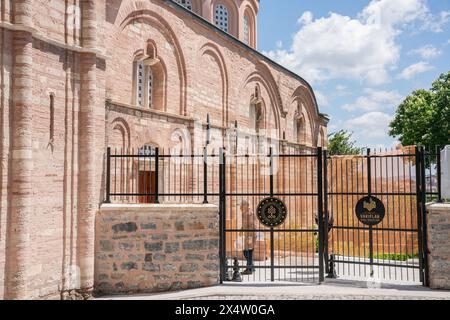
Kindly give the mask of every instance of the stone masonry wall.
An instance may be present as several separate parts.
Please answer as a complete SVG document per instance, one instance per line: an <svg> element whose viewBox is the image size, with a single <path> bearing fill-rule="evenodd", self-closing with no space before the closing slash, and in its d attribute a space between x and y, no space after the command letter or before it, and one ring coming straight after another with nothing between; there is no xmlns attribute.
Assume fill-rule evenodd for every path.
<svg viewBox="0 0 450 320"><path fill-rule="evenodd" d="M450 289L450 204L433 204L428 206L428 213L427 217L428 221L428 254L429 276L430 287L434 289Z"/></svg>
<svg viewBox="0 0 450 320"><path fill-rule="evenodd" d="M219 280L219 237L218 210L217 206L209 205L103 205L98 213L96 221L95 282L95 291L99 294L145 293L178 290L216 285Z"/></svg>

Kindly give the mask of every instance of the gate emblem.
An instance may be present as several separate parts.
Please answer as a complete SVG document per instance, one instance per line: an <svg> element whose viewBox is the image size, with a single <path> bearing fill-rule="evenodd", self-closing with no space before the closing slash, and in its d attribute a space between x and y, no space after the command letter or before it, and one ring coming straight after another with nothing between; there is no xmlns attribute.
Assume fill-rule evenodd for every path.
<svg viewBox="0 0 450 320"><path fill-rule="evenodd" d="M281 199L270 197L262 200L258 206L257 211L257 217L260 222L267 227L276 227L284 223L286 219L287 215L287 210L285 205Z"/></svg>
<svg viewBox="0 0 450 320"><path fill-rule="evenodd" d="M356 215L360 222L364 224L369 226L373 226L377 225L382 222L385 216L385 207L381 200L375 197L368 196L359 200L355 207L355 211Z"/></svg>

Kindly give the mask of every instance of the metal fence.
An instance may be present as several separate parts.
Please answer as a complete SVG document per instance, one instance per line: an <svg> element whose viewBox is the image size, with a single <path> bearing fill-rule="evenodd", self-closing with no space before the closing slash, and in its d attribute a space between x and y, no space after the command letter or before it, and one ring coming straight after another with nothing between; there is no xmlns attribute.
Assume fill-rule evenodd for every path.
<svg viewBox="0 0 450 320"><path fill-rule="evenodd" d="M125 150L108 148L106 160L106 203L205 203L212 202L218 204L219 190L219 155L212 153L208 154L205 149L196 153L186 153L182 151L153 148L129 149Z"/></svg>
<svg viewBox="0 0 450 320"><path fill-rule="evenodd" d="M244 281L322 281L324 274L362 278L376 276L380 279L420 282L426 283L426 231L425 202L441 200L440 175L440 148L432 149L409 147L398 150L367 150L367 154L348 156L330 156L319 148L283 147L283 151L239 154L227 153L222 149L215 152L206 148L194 151L173 150L145 147L138 149L107 149L106 160L106 188L105 203L214 203L220 207L221 253L221 272L223 281L233 268L233 260L237 257L240 271L247 267L243 251L245 238L249 233L256 236L257 241L254 251L256 273L244 277ZM250 229L244 225L240 205L245 199L254 213L259 202L267 196L274 196L284 201L289 213L287 221L279 228L264 228L254 216ZM369 195L379 197L386 207L386 216L380 225L372 227L362 225L355 216L354 209L356 202L362 197Z"/></svg>

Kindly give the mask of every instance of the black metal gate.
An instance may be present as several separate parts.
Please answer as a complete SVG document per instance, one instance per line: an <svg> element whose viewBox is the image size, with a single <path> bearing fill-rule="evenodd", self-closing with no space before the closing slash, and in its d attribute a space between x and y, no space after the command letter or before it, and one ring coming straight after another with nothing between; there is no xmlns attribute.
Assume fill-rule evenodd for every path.
<svg viewBox="0 0 450 320"><path fill-rule="evenodd" d="M425 203L429 200L440 200L440 186L439 149L434 152L412 147L398 150L371 152L370 148L364 155L330 157L321 148L299 151L292 151L275 154L271 151L268 155L222 155L220 174L221 248L221 273L223 281L232 280L238 273L253 267L254 271L239 278L245 281L323 281L325 272L328 278L353 279L368 281L390 281L427 284L426 212ZM244 225L240 205L248 202L251 208L256 208L261 200L269 196L281 199L286 205L289 213L288 220L278 228L265 228L252 214L256 224ZM367 225L359 221L355 213L355 205L365 196L379 200L385 207L384 217L378 225ZM256 234L257 241L253 249L254 263L248 266L248 252L245 245L246 239ZM431 180L434 175L438 180L433 188Z"/></svg>
<svg viewBox="0 0 450 320"><path fill-rule="evenodd" d="M368 149L366 155L334 157L326 157L325 174L325 216L330 223L325 225L326 242L325 249L326 269L329 277L365 279L374 279L380 281L418 282L428 285L426 237L426 200L440 200L440 181L433 189L433 184L427 183L426 167L432 176L432 162L437 163L433 174L440 179L439 152L425 152L423 148L412 147L401 150L372 152ZM357 219L354 211L357 202L366 195L381 200L385 207L385 216L378 225L366 225Z"/></svg>
<svg viewBox="0 0 450 320"><path fill-rule="evenodd" d="M277 281L320 282L329 277L402 281L427 283L426 201L441 201L439 148L434 151L414 147L391 151L368 152L363 155L329 157L321 148L304 148L282 146L280 151L271 149L265 154L226 154L222 148L219 155L208 153L206 148L198 154L162 152L157 148L117 150L108 149L106 155L105 202L130 203L162 203L167 202L190 203L217 203L220 209L220 267L221 281L238 280L257 282ZM254 213L260 201L268 197L274 197L283 201L288 211L286 222L277 227L264 227ZM378 225L364 225L355 214L355 207L358 201L367 196L379 199L386 209L383 220ZM252 212L244 216L246 205Z"/></svg>
<svg viewBox="0 0 450 320"><path fill-rule="evenodd" d="M221 273L223 281L234 279L239 280L238 271L242 273L241 280L246 281L297 281L302 282L315 281L323 281L324 274L323 239L319 230L323 230L320 220L323 222L322 151L320 148L304 150L294 149L285 150L280 154L271 150L265 155L255 154L235 155L221 154L220 182L221 242ZM284 224L276 228L263 226L252 211L246 217L247 207L254 211L260 201L268 197L276 197L284 202L289 213ZM254 259L248 265L249 255Z"/></svg>

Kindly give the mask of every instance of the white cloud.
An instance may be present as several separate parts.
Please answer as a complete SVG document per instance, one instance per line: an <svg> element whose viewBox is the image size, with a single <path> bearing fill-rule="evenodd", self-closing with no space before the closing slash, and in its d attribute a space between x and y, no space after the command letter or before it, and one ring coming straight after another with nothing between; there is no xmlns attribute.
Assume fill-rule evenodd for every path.
<svg viewBox="0 0 450 320"><path fill-rule="evenodd" d="M407 53L410 55L417 55L425 59L430 59L435 58L441 55L442 51L436 48L435 46L431 45L426 45L419 48L411 50Z"/></svg>
<svg viewBox="0 0 450 320"><path fill-rule="evenodd" d="M329 106L329 101L327 97L320 91L319 90L315 90L314 92L318 103L319 107L324 107Z"/></svg>
<svg viewBox="0 0 450 320"><path fill-rule="evenodd" d="M396 38L404 25L425 19L428 13L424 0L372 0L356 18L352 18L335 13L330 13L328 17L314 19L312 12L306 12L299 18L300 28L295 35L290 49L279 49L265 53L270 57L303 76L312 83L338 78L355 79L364 81L372 85L382 84L389 81L389 70L395 66L400 56L400 47L396 42Z"/></svg>
<svg viewBox="0 0 450 320"><path fill-rule="evenodd" d="M374 111L375 112L370 112L358 117L352 118L344 122L344 127L345 129L353 131L357 140L361 140L369 138L385 138L389 130L389 124L392 120L392 116L382 112Z"/></svg>
<svg viewBox="0 0 450 320"><path fill-rule="evenodd" d="M346 86L338 84L339 85L336 85L334 92L336 96L341 97L346 96L350 94L350 92Z"/></svg>
<svg viewBox="0 0 450 320"><path fill-rule="evenodd" d="M309 11L307 11L302 14L302 16L298 19L298 23L301 24L310 24L313 20L313 14Z"/></svg>
<svg viewBox="0 0 450 320"><path fill-rule="evenodd" d="M424 30L431 31L436 33L440 33L444 31L444 28L446 24L450 21L450 11L441 11L438 17L433 16L430 14L428 14L420 30Z"/></svg>
<svg viewBox="0 0 450 320"><path fill-rule="evenodd" d="M373 111L396 107L403 100L403 96L396 91L388 91L369 89L364 89L365 95L358 97L355 102L348 104L342 105L343 110L352 111L362 110L367 111Z"/></svg>
<svg viewBox="0 0 450 320"><path fill-rule="evenodd" d="M376 24L382 26L389 26L402 25L413 22L417 19L425 19L429 13L426 4L424 0L372 0L363 10L359 16L364 19L369 23Z"/></svg>
<svg viewBox="0 0 450 320"><path fill-rule="evenodd" d="M408 80L412 79L415 76L421 73L423 73L431 70L435 68L434 67L428 64L430 63L422 61L417 63L416 63L409 66L404 69L398 76L399 79L403 79Z"/></svg>

